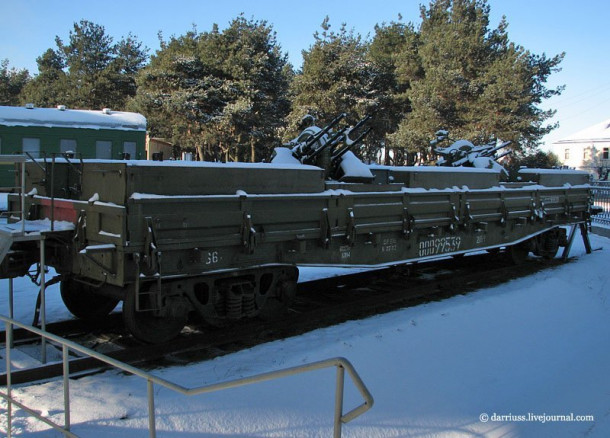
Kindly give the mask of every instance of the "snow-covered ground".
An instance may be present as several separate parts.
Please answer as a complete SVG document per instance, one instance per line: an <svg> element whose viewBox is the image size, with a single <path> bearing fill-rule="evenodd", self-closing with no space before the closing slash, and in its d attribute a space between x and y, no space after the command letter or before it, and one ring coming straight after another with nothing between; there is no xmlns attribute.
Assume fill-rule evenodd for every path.
<svg viewBox="0 0 610 438"><path fill-rule="evenodd" d="M444 437L448 436L531 437L610 437L610 256L610 239L591 235L593 248L604 247L587 256L578 238L571 253L578 258L560 267L473 293L315 331L293 338L274 342L205 362L155 370L155 374L191 388L342 355L352 362L375 398L374 408L342 428L345 437ZM331 369L188 399L163 388L156 388L157 431L159 437L327 437L332 435L335 372ZM146 383L137 378L111 371L70 381L73 432L84 437L148 437L147 422ZM61 381L16 389L19 399L60 423L64 420ZM16 313L18 318L30 323L36 292L34 287L22 279L15 281ZM18 436L40 438L61 436L18 410L13 432ZM48 290L48 313L50 321L66 317L56 286ZM349 382L346 388L346 411L362 401ZM0 313L7 314L6 279L0 284ZM308 267L302 274L309 279L330 272ZM6 403L0 403L0 430L6 429ZM572 416L590 416L583 421L560 421Z"/></svg>

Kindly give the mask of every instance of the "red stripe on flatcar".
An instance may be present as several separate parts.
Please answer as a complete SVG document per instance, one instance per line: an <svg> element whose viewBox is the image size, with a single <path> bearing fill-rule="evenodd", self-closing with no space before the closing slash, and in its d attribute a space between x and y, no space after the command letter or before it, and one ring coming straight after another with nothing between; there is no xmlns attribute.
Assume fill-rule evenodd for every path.
<svg viewBox="0 0 610 438"><path fill-rule="evenodd" d="M78 215L78 211L75 207L74 203L70 201L55 199L53 203L53 213L54 211L53 219L56 221L66 221L75 224L77 223ZM50 199L40 199L42 218L51 219L51 213L52 203Z"/></svg>

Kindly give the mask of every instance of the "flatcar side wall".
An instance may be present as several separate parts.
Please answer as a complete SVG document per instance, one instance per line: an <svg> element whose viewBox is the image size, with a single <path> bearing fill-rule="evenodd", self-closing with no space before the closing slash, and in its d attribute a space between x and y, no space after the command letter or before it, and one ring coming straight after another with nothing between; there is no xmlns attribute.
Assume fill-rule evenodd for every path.
<svg viewBox="0 0 610 438"><path fill-rule="evenodd" d="M63 272L119 286L135 282L138 276L170 278L189 277L276 264L361 265L379 265L434 258L481 249L510 245L560 225L587 221L592 193L588 186L555 187L529 186L518 188L500 188L473 190L442 190L406 189L375 193L329 190L320 193L272 195L158 196L131 196L125 205L92 201L64 200L38 196L28 197L28 203L38 206L29 210L37 215L29 219L50 219L50 208L71 213L69 220L76 225L72 245L64 247L65 256L57 258ZM54 215L56 220L67 220L62 216Z"/></svg>
<svg viewBox="0 0 610 438"><path fill-rule="evenodd" d="M298 248L300 242L318 241L320 234L320 212L325 209L329 198L324 196L295 195L221 196L169 197L143 197L130 199L127 206L129 213L127 226L131 251L136 250L144 254L142 267L144 276L160 275L164 277L194 276L221 270L236 270L268 264L283 263L285 252L290 252L293 246Z"/></svg>
<svg viewBox="0 0 610 438"><path fill-rule="evenodd" d="M380 193L353 193L329 191L320 194L168 197L156 197L129 199L126 216L128 241L125 253L139 253L147 263L141 264L145 274L166 277L194 276L224 270L236 270L270 264L286 264L374 265L430 258L487 248L510 245L560 225L587 220L590 190L585 187L538 188L467 190L408 190ZM127 282L134 281L135 264L126 257L126 264Z"/></svg>

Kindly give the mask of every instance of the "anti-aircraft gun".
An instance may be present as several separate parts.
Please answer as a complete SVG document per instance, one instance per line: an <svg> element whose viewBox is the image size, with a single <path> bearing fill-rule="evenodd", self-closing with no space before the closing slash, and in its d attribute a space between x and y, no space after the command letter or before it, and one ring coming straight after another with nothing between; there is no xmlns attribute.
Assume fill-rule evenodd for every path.
<svg viewBox="0 0 610 438"><path fill-rule="evenodd" d="M361 162L350 150L360 143L373 128L367 127L352 140L351 134L360 130L373 116L368 115L361 119L352 127L346 125L335 131L333 130L348 115L342 112L323 128L313 125L306 128L295 138L281 148L276 148L272 163L289 162L313 165L323 168L327 178L351 182L370 182L374 177L366 165ZM308 116L309 120L313 120L312 116Z"/></svg>
<svg viewBox="0 0 610 438"><path fill-rule="evenodd" d="M448 131L444 130L440 130L436 132L436 139L430 142L435 153L441 156L435 165L439 166L468 167L498 169L507 176L507 172L498 162L499 159L513 152L509 150L503 152L498 155L496 153L502 149L506 148L511 142L507 141L499 143L494 140L486 144L476 146L471 142L467 140L454 140L449 137ZM447 140L453 141L451 145L447 147L439 147L436 145Z"/></svg>

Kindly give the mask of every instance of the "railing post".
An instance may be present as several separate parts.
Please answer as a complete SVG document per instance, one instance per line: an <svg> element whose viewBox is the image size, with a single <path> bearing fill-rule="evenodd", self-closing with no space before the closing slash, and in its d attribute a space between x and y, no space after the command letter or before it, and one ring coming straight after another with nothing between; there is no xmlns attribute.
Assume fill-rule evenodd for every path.
<svg viewBox="0 0 610 438"><path fill-rule="evenodd" d="M148 399L149 421L149 434L150 438L156 438L156 424L155 417L154 394L154 384L151 379L147 379L147 391Z"/></svg>
<svg viewBox="0 0 610 438"><path fill-rule="evenodd" d="M337 364L336 386L335 399L334 431L334 438L340 438L342 433L342 422L343 408L344 386L344 379L345 369L341 364Z"/></svg>
<svg viewBox="0 0 610 438"><path fill-rule="evenodd" d="M6 338L6 374L7 402L7 438L11 438L12 434L12 398L11 375L11 347L13 343L13 327L11 323L5 322Z"/></svg>
<svg viewBox="0 0 610 438"><path fill-rule="evenodd" d="M25 223L26 219L25 208L25 195L26 197L25 190L25 158L21 163L21 189L20 187L21 193L21 234L24 235L25 233Z"/></svg>
<svg viewBox="0 0 610 438"><path fill-rule="evenodd" d="M40 303L41 327L42 331L46 331L46 286L45 269L46 265L45 254L45 235L41 233L40 240L40 280L41 284L40 291L41 299ZM41 343L41 360L42 364L46 364L46 338L42 336Z"/></svg>
<svg viewBox="0 0 610 438"><path fill-rule="evenodd" d="M69 383L69 350L65 343L62 347L63 373L63 380L64 402L64 428L66 431L70 431L70 406Z"/></svg>
<svg viewBox="0 0 610 438"><path fill-rule="evenodd" d="M9 300L9 317L11 320L14 319L14 290L13 286L14 286L12 277L11 276L8 280L9 284L8 286L9 290L8 292L9 296L8 298ZM13 345L13 344L12 340L11 341L10 346L12 349ZM8 339L7 341L7 346L8 344Z"/></svg>

